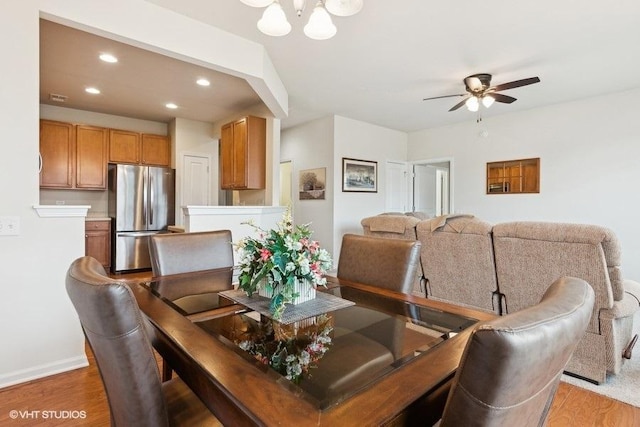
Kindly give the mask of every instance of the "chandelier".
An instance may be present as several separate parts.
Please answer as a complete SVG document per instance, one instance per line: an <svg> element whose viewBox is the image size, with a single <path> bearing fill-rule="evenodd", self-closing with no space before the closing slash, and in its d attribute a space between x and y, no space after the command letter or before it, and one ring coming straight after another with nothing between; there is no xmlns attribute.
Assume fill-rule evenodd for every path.
<svg viewBox="0 0 640 427"><path fill-rule="evenodd" d="M363 0L318 0L309 18L308 22L304 27L304 32L307 37L317 40L325 40L331 38L337 33L337 27L333 24L330 13L336 16L349 16L355 14L360 11L363 5ZM266 7L261 19L257 23L258 29L265 34L272 36L283 36L287 34L291 31L291 25L288 21L279 0L239 0L243 3L253 7ZM298 17L300 17L305 7L305 0L293 0L293 5Z"/></svg>

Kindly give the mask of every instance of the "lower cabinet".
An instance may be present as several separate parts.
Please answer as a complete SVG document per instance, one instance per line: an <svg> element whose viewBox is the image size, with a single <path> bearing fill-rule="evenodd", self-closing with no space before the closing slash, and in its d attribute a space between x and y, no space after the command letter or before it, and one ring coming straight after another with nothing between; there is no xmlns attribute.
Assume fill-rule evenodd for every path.
<svg viewBox="0 0 640 427"><path fill-rule="evenodd" d="M109 271L111 260L111 220L98 220L94 221L85 221L85 255L90 256L98 260L105 268L105 270Z"/></svg>

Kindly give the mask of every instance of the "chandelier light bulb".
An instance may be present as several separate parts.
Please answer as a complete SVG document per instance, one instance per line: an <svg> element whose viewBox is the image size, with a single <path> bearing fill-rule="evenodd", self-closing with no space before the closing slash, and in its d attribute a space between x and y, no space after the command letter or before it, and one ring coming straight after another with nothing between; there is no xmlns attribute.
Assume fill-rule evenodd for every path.
<svg viewBox="0 0 640 427"><path fill-rule="evenodd" d="M307 24L304 28L304 32L309 38L317 40L326 40L336 35L337 29L333 23L329 14L320 0L316 5L311 15Z"/></svg>
<svg viewBox="0 0 640 427"><path fill-rule="evenodd" d="M469 111L475 112L478 111L479 107L479 102L477 97L475 96L470 96L465 103Z"/></svg>
<svg viewBox="0 0 640 427"><path fill-rule="evenodd" d="M249 6L256 7L264 7L270 5L275 0L239 0L243 3Z"/></svg>
<svg viewBox="0 0 640 427"><path fill-rule="evenodd" d="M488 95L484 95L482 99L482 104L487 108L488 108L493 104L495 100L492 96Z"/></svg>
<svg viewBox="0 0 640 427"><path fill-rule="evenodd" d="M339 16L349 16L353 15L357 13L362 9L363 5L363 0L325 0L325 6L328 12L334 15Z"/></svg>
<svg viewBox="0 0 640 427"><path fill-rule="evenodd" d="M291 31L291 27L281 6L277 0L276 0L267 7L264 12L262 17L257 24L258 29L265 34L272 36L283 36L287 34Z"/></svg>

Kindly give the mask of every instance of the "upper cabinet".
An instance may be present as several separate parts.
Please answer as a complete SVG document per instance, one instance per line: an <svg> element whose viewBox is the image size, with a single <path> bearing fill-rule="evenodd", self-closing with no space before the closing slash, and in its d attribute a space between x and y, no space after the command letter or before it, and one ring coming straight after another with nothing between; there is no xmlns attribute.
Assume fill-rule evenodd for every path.
<svg viewBox="0 0 640 427"><path fill-rule="evenodd" d="M108 130L104 128L72 124L45 120L40 121L40 149L41 161L40 188L63 189L79 189L102 190L106 189Z"/></svg>
<svg viewBox="0 0 640 427"><path fill-rule="evenodd" d="M221 161L221 173L222 177L221 188L237 190L242 189L265 189L266 155L266 119L252 116L248 116L222 126L220 143Z"/></svg>
<svg viewBox="0 0 640 427"><path fill-rule="evenodd" d="M170 139L166 136L147 134L121 130L111 129L109 133L109 162L114 163L127 163L169 167L171 162Z"/></svg>
<svg viewBox="0 0 640 427"><path fill-rule="evenodd" d="M41 155L40 187L45 188L54 188L69 189L74 187L75 154L75 127L71 124L52 121L40 120L40 157Z"/></svg>

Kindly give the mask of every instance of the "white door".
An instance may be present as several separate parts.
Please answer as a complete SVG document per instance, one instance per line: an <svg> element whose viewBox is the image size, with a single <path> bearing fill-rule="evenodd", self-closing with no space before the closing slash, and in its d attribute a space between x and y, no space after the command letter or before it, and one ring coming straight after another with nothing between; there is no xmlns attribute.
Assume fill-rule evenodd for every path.
<svg viewBox="0 0 640 427"><path fill-rule="evenodd" d="M430 216L437 216L436 197L436 169L428 164L414 164L414 187L413 191L414 195L414 210L428 214Z"/></svg>
<svg viewBox="0 0 640 427"><path fill-rule="evenodd" d="M182 179L180 207L185 206L208 206L210 203L210 169L211 157L207 155L191 154L183 154L182 169ZM182 224L184 224L183 214L181 214Z"/></svg>
<svg viewBox="0 0 640 427"><path fill-rule="evenodd" d="M387 161L386 166L385 191L385 212L406 212L411 210L410 202L409 179L409 166L407 162Z"/></svg>

